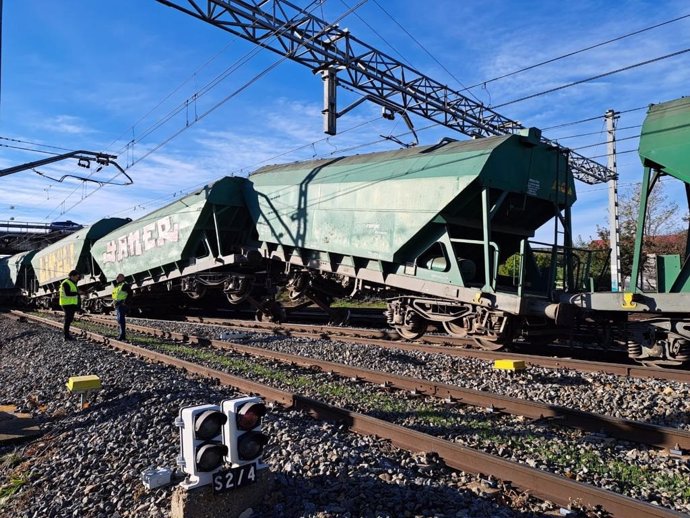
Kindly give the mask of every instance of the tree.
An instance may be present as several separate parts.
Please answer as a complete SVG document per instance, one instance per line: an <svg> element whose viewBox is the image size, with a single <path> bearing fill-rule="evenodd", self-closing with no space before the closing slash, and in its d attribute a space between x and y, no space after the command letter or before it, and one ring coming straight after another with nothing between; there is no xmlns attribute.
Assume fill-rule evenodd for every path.
<svg viewBox="0 0 690 518"><path fill-rule="evenodd" d="M645 264L650 254L678 254L684 260L687 230L682 230L684 221L688 221L688 215L682 216L676 203L669 199L662 185L657 185L652 191L648 199L642 251L641 264ZM619 212L621 273L624 278L631 276L633 257L641 190L641 184L637 183L633 188L619 195ZM599 240L590 242L589 249L599 249L609 246L609 229L597 226L597 233Z"/></svg>

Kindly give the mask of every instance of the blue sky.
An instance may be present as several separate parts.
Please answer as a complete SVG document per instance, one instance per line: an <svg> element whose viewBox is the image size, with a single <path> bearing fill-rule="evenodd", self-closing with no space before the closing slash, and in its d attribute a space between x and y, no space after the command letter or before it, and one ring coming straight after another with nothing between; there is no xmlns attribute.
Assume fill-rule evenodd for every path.
<svg viewBox="0 0 690 518"><path fill-rule="evenodd" d="M96 188L95 184L51 182L29 171L1 179L0 220L37 221L73 220L87 224L110 214L137 218L195 187L227 174L244 175L263 164L397 148L393 141L371 145L383 135L405 133L402 120L383 120L378 107L365 103L338 121L339 135L327 139L321 130L322 86L320 79L298 64L286 60L193 125L195 115L203 114L278 60L278 56L152 0L5 1L3 16L2 85L0 104L0 137L64 148L116 153L135 181L133 186ZM409 0L369 0L339 23L359 38L400 59L401 53L415 68L457 90L543 60L689 13L690 5L682 1L578 2L488 0L481 2L438 0L423 4ZM498 111L529 126L548 127L602 114L608 109L625 110L688 95L690 53L503 108ZM483 103L496 105L543 90L690 47L690 18L472 90ZM579 200L574 211L576 235L594 236L596 224L606 224L606 187L578 184ZM593 132L594 134L562 141L575 148L605 141L603 119L544 132L552 139ZM628 188L642 177L636 153L619 155L621 189ZM330 21L360 2L353 0L326 0L312 12ZM45 157L40 154L0 146L0 168ZM420 144L432 144L444 136L465 137L439 127L419 132ZM72 161L38 169L52 176L85 172ZM204 95L168 119L169 113L222 74L224 78ZM642 110L621 115L619 127L640 125L646 112ZM589 157L606 153L604 144L580 151ZM620 141L619 152L637 148L636 138ZM345 106L356 97L339 91L339 106ZM640 128L619 131L619 139L636 136ZM0 140L0 144L34 148L24 143ZM412 119L417 129L430 125L427 121ZM396 25L402 24L424 49ZM244 65L237 67L238 60L252 56ZM292 0L305 7L308 0Z"/></svg>

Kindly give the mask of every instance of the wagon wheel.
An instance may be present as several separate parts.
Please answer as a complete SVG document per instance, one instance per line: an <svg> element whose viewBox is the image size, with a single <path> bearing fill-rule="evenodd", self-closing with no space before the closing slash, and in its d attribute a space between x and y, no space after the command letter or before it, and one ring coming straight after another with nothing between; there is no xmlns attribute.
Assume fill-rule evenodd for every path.
<svg viewBox="0 0 690 518"><path fill-rule="evenodd" d="M206 293L207 290L206 286L197 286L194 291L187 291L183 292L191 299L194 300L198 300L202 298Z"/></svg>
<svg viewBox="0 0 690 518"><path fill-rule="evenodd" d="M239 304L245 301L249 296L249 291L245 292L247 293L228 293L227 292L226 297L230 304L235 305Z"/></svg>
<svg viewBox="0 0 690 518"><path fill-rule="evenodd" d="M422 324L420 324L409 326L396 326L394 327L397 333L403 338L407 340L415 340L419 338L425 334L427 327L426 321Z"/></svg>
<svg viewBox="0 0 690 518"><path fill-rule="evenodd" d="M442 325L446 332L451 336L459 338L466 338L467 334L467 330L465 326L462 318L451 321L444 321Z"/></svg>
<svg viewBox="0 0 690 518"><path fill-rule="evenodd" d="M239 304L243 302L250 297L251 289L252 287L250 283L246 283L238 290L225 292L226 297L230 304L235 305Z"/></svg>
<svg viewBox="0 0 690 518"><path fill-rule="evenodd" d="M261 322L279 323L285 320L286 314L284 307L276 301L263 304L256 312L255 317L256 321Z"/></svg>
<svg viewBox="0 0 690 518"><path fill-rule="evenodd" d="M499 340L494 337L482 337L474 336L473 339L475 343L481 348L485 350L492 351L496 351L502 349L506 345L503 340Z"/></svg>

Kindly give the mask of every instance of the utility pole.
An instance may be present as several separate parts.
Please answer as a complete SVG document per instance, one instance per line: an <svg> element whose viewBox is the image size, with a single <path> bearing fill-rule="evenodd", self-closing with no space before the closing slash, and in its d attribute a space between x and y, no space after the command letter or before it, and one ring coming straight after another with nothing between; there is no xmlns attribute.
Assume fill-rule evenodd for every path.
<svg viewBox="0 0 690 518"><path fill-rule="evenodd" d="M608 181L609 218L610 256L611 286L611 292L619 292L622 288L621 283L620 250L619 243L620 239L618 205L617 171L616 154L616 140L615 135L616 123L619 117L619 113L610 108L605 115L607 126L607 144L608 168L613 174Z"/></svg>

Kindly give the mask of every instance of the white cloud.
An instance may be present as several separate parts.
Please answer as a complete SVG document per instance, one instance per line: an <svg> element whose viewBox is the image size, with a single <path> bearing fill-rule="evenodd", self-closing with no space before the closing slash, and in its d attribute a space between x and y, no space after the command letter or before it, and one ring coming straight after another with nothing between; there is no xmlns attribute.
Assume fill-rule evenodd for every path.
<svg viewBox="0 0 690 518"><path fill-rule="evenodd" d="M80 117L69 115L59 115L46 119L36 126L37 127L54 133L58 133L81 136L95 133L96 131L84 122Z"/></svg>

